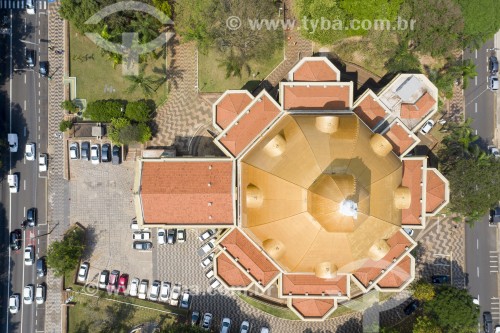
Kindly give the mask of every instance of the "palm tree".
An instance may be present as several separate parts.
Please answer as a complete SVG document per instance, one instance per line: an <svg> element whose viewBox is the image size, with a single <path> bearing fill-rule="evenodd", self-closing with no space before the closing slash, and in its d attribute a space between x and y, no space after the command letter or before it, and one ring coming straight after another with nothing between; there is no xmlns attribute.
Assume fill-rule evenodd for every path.
<svg viewBox="0 0 500 333"><path fill-rule="evenodd" d="M128 93L132 93L138 89L136 88L140 88L145 96L148 97L152 96L155 92L157 88L157 83L159 79L154 76L147 76L144 71L144 67L141 67L139 71L138 75L125 76L126 80L130 81L130 85L126 91Z"/></svg>
<svg viewBox="0 0 500 333"><path fill-rule="evenodd" d="M470 79L472 79L478 75L476 69L476 65L469 59L468 59L463 62L461 68L463 80L463 89L467 89L469 82Z"/></svg>
<svg viewBox="0 0 500 333"><path fill-rule="evenodd" d="M136 13L135 19L130 22L130 26L134 32L138 33L140 41L143 43L146 43L152 40L158 36L158 32L161 26L158 20L157 20L152 16L148 15L144 15L140 13Z"/></svg>

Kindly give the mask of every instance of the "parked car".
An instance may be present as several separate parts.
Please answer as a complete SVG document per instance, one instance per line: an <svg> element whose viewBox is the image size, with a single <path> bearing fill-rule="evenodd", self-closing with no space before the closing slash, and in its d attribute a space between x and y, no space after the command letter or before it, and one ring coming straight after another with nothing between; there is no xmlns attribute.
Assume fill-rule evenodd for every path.
<svg viewBox="0 0 500 333"><path fill-rule="evenodd" d="M123 274L119 277L118 282L118 293L125 293L126 290L128 285L128 274Z"/></svg>
<svg viewBox="0 0 500 333"><path fill-rule="evenodd" d="M212 229L209 229L204 232L198 237L200 241L204 241L211 237L211 236L215 234L216 230Z"/></svg>
<svg viewBox="0 0 500 333"><path fill-rule="evenodd" d="M499 88L499 82L497 74L493 74L495 75L490 75L488 78L488 89L492 91L497 91Z"/></svg>
<svg viewBox="0 0 500 333"><path fill-rule="evenodd" d="M88 161L90 158L90 143L86 141L81 143L81 159Z"/></svg>
<svg viewBox="0 0 500 333"><path fill-rule="evenodd" d="M7 176L8 183L9 187L9 192L12 193L17 193L19 190L18 174L12 174Z"/></svg>
<svg viewBox="0 0 500 333"><path fill-rule="evenodd" d="M250 331L250 323L246 320L242 322L240 326L240 333L249 333Z"/></svg>
<svg viewBox="0 0 500 333"><path fill-rule="evenodd" d="M27 143L25 147L25 156L26 160L30 161L34 161L35 160L36 152L36 144L34 143Z"/></svg>
<svg viewBox="0 0 500 333"><path fill-rule="evenodd" d="M45 302L46 294L46 288L44 284L39 284L36 286L35 299L37 304L42 304Z"/></svg>
<svg viewBox="0 0 500 333"><path fill-rule="evenodd" d="M43 257L41 258L40 258L36 261L36 265L37 277L39 277L40 278L45 276L47 271L46 266L45 258Z"/></svg>
<svg viewBox="0 0 500 333"><path fill-rule="evenodd" d="M79 145L77 142L73 142L72 144L71 142L69 149L70 159L78 159L80 158L79 149Z"/></svg>
<svg viewBox="0 0 500 333"><path fill-rule="evenodd" d="M160 245L165 244L166 233L164 228L158 228L157 234L158 244Z"/></svg>
<svg viewBox="0 0 500 333"><path fill-rule="evenodd" d="M121 163L121 147L116 145L113 146L112 155L112 163L113 165L117 165Z"/></svg>
<svg viewBox="0 0 500 333"><path fill-rule="evenodd" d="M130 225L130 228L133 230L139 230L139 226L137 220L135 219L133 219Z"/></svg>
<svg viewBox="0 0 500 333"><path fill-rule="evenodd" d="M223 318L221 322L221 326L220 333L229 333L230 331L231 324L231 320L230 319L226 317L227 318Z"/></svg>
<svg viewBox="0 0 500 333"><path fill-rule="evenodd" d="M411 237L413 236L414 232L414 230L410 228L403 228L404 231Z"/></svg>
<svg viewBox="0 0 500 333"><path fill-rule="evenodd" d="M48 161L48 157L47 154L43 153L44 154L39 154L38 163L39 168L39 172L46 172L47 170Z"/></svg>
<svg viewBox="0 0 500 333"><path fill-rule="evenodd" d="M200 319L200 312L198 311L193 311L191 314L191 326L198 326Z"/></svg>
<svg viewBox="0 0 500 333"><path fill-rule="evenodd" d="M28 226L31 227L35 227L37 224L37 209L35 208L32 208L28 209L26 214L27 218Z"/></svg>
<svg viewBox="0 0 500 333"><path fill-rule="evenodd" d="M133 233L133 239L136 240L149 240L150 238L150 232L146 231L137 231Z"/></svg>
<svg viewBox="0 0 500 333"><path fill-rule="evenodd" d="M47 77L49 72L49 65L48 61L41 61L39 64L39 74L44 77Z"/></svg>
<svg viewBox="0 0 500 333"><path fill-rule="evenodd" d="M35 50L30 49L26 48L25 55L25 63L28 68L33 68L35 65L35 58L36 60L35 54Z"/></svg>
<svg viewBox="0 0 500 333"><path fill-rule="evenodd" d="M189 292L190 291L184 291L181 298L180 304L180 308L187 309L191 308L190 307L191 300L191 296Z"/></svg>
<svg viewBox="0 0 500 333"><path fill-rule="evenodd" d="M404 313L407 315L411 315L412 313L416 311L420 304L418 300L414 300L408 304L404 309Z"/></svg>
<svg viewBox="0 0 500 333"><path fill-rule="evenodd" d="M89 263L85 262L82 265L81 263L78 273L77 281L81 282L85 282L87 278L89 269Z"/></svg>
<svg viewBox="0 0 500 333"><path fill-rule="evenodd" d="M177 242L181 243L185 242L186 238L186 230L184 229L177 229Z"/></svg>
<svg viewBox="0 0 500 333"><path fill-rule="evenodd" d="M435 124L435 123L432 119L427 121L420 131L420 133L424 135L428 133L433 127Z"/></svg>
<svg viewBox="0 0 500 333"><path fill-rule="evenodd" d="M170 293L171 285L169 282L163 281L165 282L162 282L160 290L159 300L163 302L167 302L169 298Z"/></svg>
<svg viewBox="0 0 500 333"><path fill-rule="evenodd" d="M22 233L20 229L14 229L10 234L10 244L11 250L18 250L21 248L22 244Z"/></svg>
<svg viewBox="0 0 500 333"><path fill-rule="evenodd" d="M488 68L490 73L493 74L494 74L498 73L499 65L498 60L496 56L490 56L489 59L489 64Z"/></svg>
<svg viewBox="0 0 500 333"><path fill-rule="evenodd" d="M9 297L9 311L11 314L15 314L18 313L20 305L19 300L19 296L18 294L14 294Z"/></svg>
<svg viewBox="0 0 500 333"><path fill-rule="evenodd" d="M157 280L154 280L151 286L151 287L149 295L149 300L153 301L157 301L159 296L161 284L161 282Z"/></svg>
<svg viewBox="0 0 500 333"><path fill-rule="evenodd" d="M205 273L205 274L208 279L212 279L210 278L214 277L214 271L215 270L211 269Z"/></svg>
<svg viewBox="0 0 500 333"><path fill-rule="evenodd" d="M32 304L32 303L34 299L34 288L32 284L29 284L25 286L23 290L23 300L24 304Z"/></svg>
<svg viewBox="0 0 500 333"><path fill-rule="evenodd" d="M180 284L176 284L172 289L170 301L170 305L175 306L177 306L179 303L180 294L181 290L181 286Z"/></svg>
<svg viewBox="0 0 500 333"><path fill-rule="evenodd" d="M120 271L116 270L112 270L110 274L107 287L107 291L110 293L111 293L115 292L118 284L118 280L120 273Z"/></svg>
<svg viewBox="0 0 500 333"><path fill-rule="evenodd" d="M146 297L147 292L148 288L148 284L149 284L148 280L144 280L144 279L140 282L138 290L138 298L141 299L145 299Z"/></svg>
<svg viewBox="0 0 500 333"><path fill-rule="evenodd" d="M138 278L133 278L131 281L129 293L129 295L134 297L137 296L138 292L138 289L140 281Z"/></svg>
<svg viewBox="0 0 500 333"><path fill-rule="evenodd" d="M109 270L103 270L100 275L99 278L99 285L98 283L99 288L104 289L106 289L109 279L109 274L110 274Z"/></svg>
<svg viewBox="0 0 500 333"><path fill-rule="evenodd" d="M25 247L24 254L24 259L25 265L31 266L34 262L34 254L35 250L33 245L28 245L30 246Z"/></svg>
<svg viewBox="0 0 500 333"><path fill-rule="evenodd" d="M142 251L150 250L152 247L152 243L148 241L136 241L134 242L133 243L133 249L137 250Z"/></svg>
<svg viewBox="0 0 500 333"><path fill-rule="evenodd" d="M167 234L167 244L173 245L175 243L176 239L176 229L168 229Z"/></svg>
<svg viewBox="0 0 500 333"><path fill-rule="evenodd" d="M204 269L205 268L212 263L214 257L214 253L212 252L211 254L204 259L202 260L201 265Z"/></svg>
<svg viewBox="0 0 500 333"><path fill-rule="evenodd" d="M215 279L211 281L210 284L211 288L213 289L217 289L220 285L221 284L219 280Z"/></svg>
<svg viewBox="0 0 500 333"><path fill-rule="evenodd" d="M492 320L492 316L490 312L483 312L483 328L485 333L491 333L493 323Z"/></svg>
<svg viewBox="0 0 500 333"><path fill-rule="evenodd" d="M102 145L101 156L101 161L105 163L108 162L110 162L111 145L107 143Z"/></svg>
<svg viewBox="0 0 500 333"><path fill-rule="evenodd" d="M91 155L90 153L91 159L91 163L95 165L99 164L100 162L100 148L98 144L93 144L91 147Z"/></svg>
<svg viewBox="0 0 500 333"><path fill-rule="evenodd" d="M431 279L433 284L444 284L449 283L449 276L447 275L433 275Z"/></svg>
<svg viewBox="0 0 500 333"><path fill-rule="evenodd" d="M262 327L260 331L260 333L269 333L270 331L269 332L269 328L265 327Z"/></svg>
<svg viewBox="0 0 500 333"><path fill-rule="evenodd" d="M209 242L205 244L198 250L198 254L201 256L203 256L207 254L214 248L214 244L211 242Z"/></svg>
<svg viewBox="0 0 500 333"><path fill-rule="evenodd" d="M212 323L213 315L210 313L205 313L203 317L202 326L201 326L203 330L209 331L211 327Z"/></svg>

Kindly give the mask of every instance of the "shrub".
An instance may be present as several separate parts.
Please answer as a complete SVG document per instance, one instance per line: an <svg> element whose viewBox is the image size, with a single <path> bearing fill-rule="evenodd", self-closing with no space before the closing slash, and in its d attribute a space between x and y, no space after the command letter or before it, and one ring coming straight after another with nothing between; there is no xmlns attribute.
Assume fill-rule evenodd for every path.
<svg viewBox="0 0 500 333"><path fill-rule="evenodd" d="M64 120L60 122L59 129L60 132L65 132L67 130L72 128L73 124L72 122L67 120Z"/></svg>
<svg viewBox="0 0 500 333"><path fill-rule="evenodd" d="M112 119L121 117L122 113L123 103L119 101L113 100L100 100L89 103L84 114L85 117L97 122L111 122Z"/></svg>
<svg viewBox="0 0 500 333"><path fill-rule="evenodd" d="M129 102L126 107L125 116L129 119L133 121L140 122L146 122L150 120L151 118L152 111L148 104L147 105L146 101L142 100L143 101Z"/></svg>
<svg viewBox="0 0 500 333"><path fill-rule="evenodd" d="M62 108L70 113L75 113L77 109L77 107L73 102L69 100L66 100L62 102L61 105Z"/></svg>

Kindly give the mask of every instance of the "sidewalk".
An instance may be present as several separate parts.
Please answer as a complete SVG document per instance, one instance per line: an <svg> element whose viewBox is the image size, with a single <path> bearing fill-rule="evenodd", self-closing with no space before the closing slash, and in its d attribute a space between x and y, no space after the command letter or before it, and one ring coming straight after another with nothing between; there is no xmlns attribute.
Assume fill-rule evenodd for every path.
<svg viewBox="0 0 500 333"><path fill-rule="evenodd" d="M500 147L500 93L498 92L497 91L496 98L495 100L494 98L494 122L496 127L494 132L493 143L496 147ZM500 48L500 31L495 34L494 39L494 48Z"/></svg>

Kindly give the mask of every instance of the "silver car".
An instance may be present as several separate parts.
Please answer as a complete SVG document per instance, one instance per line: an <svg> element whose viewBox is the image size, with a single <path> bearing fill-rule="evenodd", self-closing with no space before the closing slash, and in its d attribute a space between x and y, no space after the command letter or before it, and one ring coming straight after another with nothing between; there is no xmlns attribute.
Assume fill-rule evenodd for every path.
<svg viewBox="0 0 500 333"><path fill-rule="evenodd" d="M160 293L160 288L161 282L157 280L154 280L151 286L150 292L149 295L149 300L153 301L157 301Z"/></svg>
<svg viewBox="0 0 500 333"><path fill-rule="evenodd" d="M91 146L91 163L96 165L100 163L100 149L99 145L95 144Z"/></svg>
<svg viewBox="0 0 500 333"><path fill-rule="evenodd" d="M138 278L133 278L130 285L129 295L134 297L137 296L138 292L138 289L140 281Z"/></svg>
<svg viewBox="0 0 500 333"><path fill-rule="evenodd" d="M72 144L71 142L69 149L70 159L78 159L80 158L80 154L79 145L77 142L73 142Z"/></svg>

